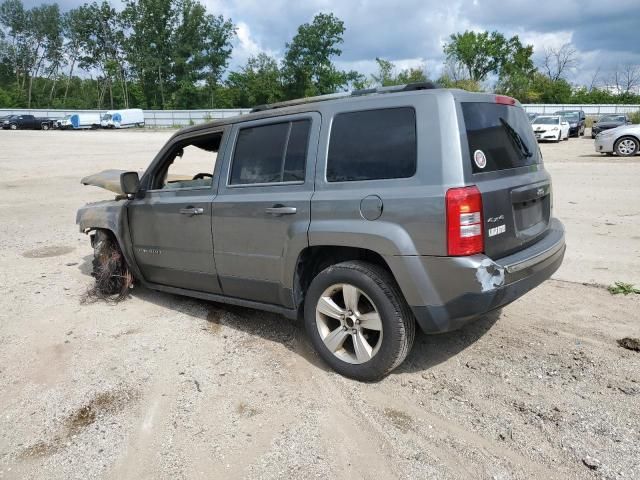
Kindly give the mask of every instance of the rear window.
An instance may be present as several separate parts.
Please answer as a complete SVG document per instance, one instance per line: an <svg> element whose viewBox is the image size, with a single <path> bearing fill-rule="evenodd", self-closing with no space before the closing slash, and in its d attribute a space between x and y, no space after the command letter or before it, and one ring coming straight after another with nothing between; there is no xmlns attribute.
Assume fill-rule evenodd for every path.
<svg viewBox="0 0 640 480"><path fill-rule="evenodd" d="M416 172L417 152L415 110L409 107L361 111L338 114L333 121L327 161L327 182L359 181L383 179L405 178L413 176Z"/></svg>
<svg viewBox="0 0 640 480"><path fill-rule="evenodd" d="M522 108L512 106L482 102L461 102L468 141L469 151L473 173L479 173L516 168L539 163L539 159L537 143L527 116Z"/></svg>

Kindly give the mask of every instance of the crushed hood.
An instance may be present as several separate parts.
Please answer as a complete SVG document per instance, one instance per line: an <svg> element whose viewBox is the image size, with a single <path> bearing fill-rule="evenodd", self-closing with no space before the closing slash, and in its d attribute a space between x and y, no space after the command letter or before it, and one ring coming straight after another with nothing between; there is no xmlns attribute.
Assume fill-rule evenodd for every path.
<svg viewBox="0 0 640 480"><path fill-rule="evenodd" d="M96 186L108 190L117 194L123 194L120 183L120 175L129 170L123 170L111 169L109 170L105 170L101 172L87 176L81 179L81 184L85 185Z"/></svg>

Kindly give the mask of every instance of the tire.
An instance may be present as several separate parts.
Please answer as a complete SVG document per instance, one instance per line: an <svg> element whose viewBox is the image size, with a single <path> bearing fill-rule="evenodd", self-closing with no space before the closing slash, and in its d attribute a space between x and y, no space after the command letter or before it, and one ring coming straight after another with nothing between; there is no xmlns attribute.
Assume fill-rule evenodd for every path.
<svg viewBox="0 0 640 480"><path fill-rule="evenodd" d="M362 381L375 381L385 376L403 362L412 347L415 335L415 319L392 275L382 267L362 261L349 261L330 266L318 274L312 281L305 298L304 319L306 329L313 346L325 362L341 375ZM335 348L329 348L328 343L333 343Z"/></svg>
<svg viewBox="0 0 640 480"><path fill-rule="evenodd" d="M615 153L619 156L626 157L633 156L639 152L640 148L640 142L636 139L632 137L622 137L615 142L614 149Z"/></svg>
<svg viewBox="0 0 640 480"><path fill-rule="evenodd" d="M49 130L49 126L48 124L44 124L41 126L42 130Z"/></svg>
<svg viewBox="0 0 640 480"><path fill-rule="evenodd" d="M18 128L16 124L10 124L10 129L13 130L17 130Z"/></svg>
<svg viewBox="0 0 640 480"><path fill-rule="evenodd" d="M103 230L97 230L95 234L91 237L91 241L94 251L94 257L92 261L92 275L95 279L95 287L90 291L90 295L100 298L108 298L116 300L123 299L128 295L128 291L133 283L133 277L130 272L117 242L111 233Z"/></svg>

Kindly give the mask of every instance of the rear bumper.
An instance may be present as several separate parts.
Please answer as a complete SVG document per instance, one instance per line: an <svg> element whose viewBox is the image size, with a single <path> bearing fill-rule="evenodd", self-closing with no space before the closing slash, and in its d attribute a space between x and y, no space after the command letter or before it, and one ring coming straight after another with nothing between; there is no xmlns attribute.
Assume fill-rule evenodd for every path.
<svg viewBox="0 0 640 480"><path fill-rule="evenodd" d="M406 272L407 276L400 278L394 268L398 266L399 257L395 257L395 265L390 264L421 328L427 333L441 333L457 329L491 311L501 307L517 299L549 278L560 266L564 258L565 244L564 226L556 219L552 219L549 233L542 239L531 246L512 255L494 261L484 255L476 255L468 257L411 257ZM412 285L408 285L407 278L413 279Z"/></svg>

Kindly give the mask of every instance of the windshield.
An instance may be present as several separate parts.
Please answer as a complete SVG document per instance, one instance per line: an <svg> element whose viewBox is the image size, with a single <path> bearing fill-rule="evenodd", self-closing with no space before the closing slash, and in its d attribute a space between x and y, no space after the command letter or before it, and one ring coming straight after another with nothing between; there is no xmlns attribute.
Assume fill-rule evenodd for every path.
<svg viewBox="0 0 640 480"><path fill-rule="evenodd" d="M533 124L554 125L558 125L560 121L559 117L538 117L533 121Z"/></svg>
<svg viewBox="0 0 640 480"><path fill-rule="evenodd" d="M625 122L626 120L624 116L611 115L609 116L604 116L598 121L601 122Z"/></svg>
<svg viewBox="0 0 640 480"><path fill-rule="evenodd" d="M111 114L104 114L102 118L102 120L109 121L107 120L111 120L112 116Z"/></svg>
<svg viewBox="0 0 640 480"><path fill-rule="evenodd" d="M482 102L461 102L468 142L470 159L474 173L502 170L527 166L539 163L538 149L531 125L523 109L519 107ZM474 160L476 154L486 158L486 166L480 167Z"/></svg>

